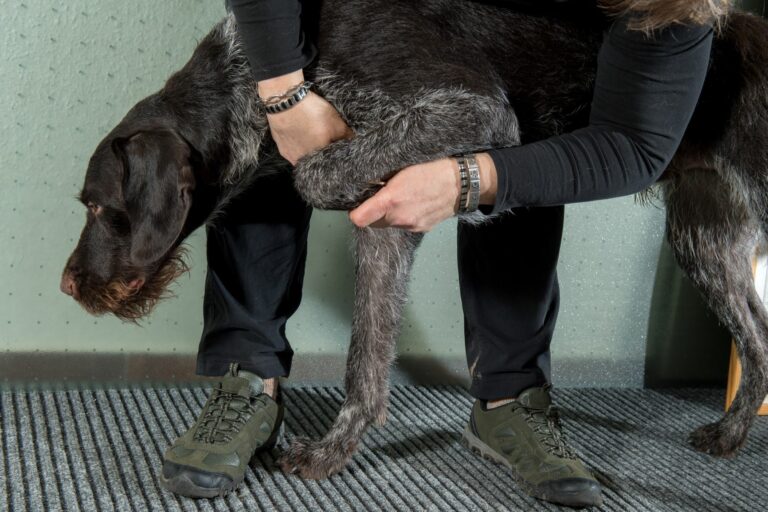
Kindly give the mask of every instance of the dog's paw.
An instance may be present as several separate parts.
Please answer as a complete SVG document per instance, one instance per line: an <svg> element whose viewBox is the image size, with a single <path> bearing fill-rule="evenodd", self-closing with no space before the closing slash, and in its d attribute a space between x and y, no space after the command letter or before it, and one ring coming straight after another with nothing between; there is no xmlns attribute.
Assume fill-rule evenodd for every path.
<svg viewBox="0 0 768 512"><path fill-rule="evenodd" d="M715 456L729 458L734 456L744 443L746 439L746 431L742 429L735 430L730 428L723 422L718 422L705 425L693 431L689 436L689 442L698 451Z"/></svg>
<svg viewBox="0 0 768 512"><path fill-rule="evenodd" d="M319 184L319 180L314 179L311 172L301 172L297 166L294 176L294 186L303 200L313 208L325 210L340 210L347 211L353 209L375 193L380 187L375 184L356 184L351 178L341 186L333 186L327 173L325 177L325 183Z"/></svg>
<svg viewBox="0 0 768 512"><path fill-rule="evenodd" d="M324 441L313 441L307 438L301 437L294 439L291 444L277 462L284 472L295 474L308 479L324 479L342 470L346 464L354 450L354 445L346 449L341 444Z"/></svg>
<svg viewBox="0 0 768 512"><path fill-rule="evenodd" d="M300 159L296 165L292 174L295 188L304 201L315 208L329 210L350 210L375 193L381 186L382 181L376 180L370 182L360 175L360 168L348 166L345 146L335 143L330 146Z"/></svg>
<svg viewBox="0 0 768 512"><path fill-rule="evenodd" d="M304 201L317 208L323 201L329 193L329 188L327 184L323 179L323 164L320 157L321 153L317 153L306 157L300 160L296 165L293 172L294 186L297 191Z"/></svg>
<svg viewBox="0 0 768 512"><path fill-rule="evenodd" d="M386 424L388 417L388 411L386 407L383 407L375 416L374 423L375 425L380 427Z"/></svg>

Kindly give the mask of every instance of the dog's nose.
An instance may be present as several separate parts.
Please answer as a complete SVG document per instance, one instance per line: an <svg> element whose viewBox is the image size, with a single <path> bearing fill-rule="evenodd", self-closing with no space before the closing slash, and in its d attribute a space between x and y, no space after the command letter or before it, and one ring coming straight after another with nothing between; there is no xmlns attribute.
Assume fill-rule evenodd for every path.
<svg viewBox="0 0 768 512"><path fill-rule="evenodd" d="M79 297L79 295L76 282L73 275L70 271L66 271L63 275L61 280L60 287L61 291L77 300Z"/></svg>

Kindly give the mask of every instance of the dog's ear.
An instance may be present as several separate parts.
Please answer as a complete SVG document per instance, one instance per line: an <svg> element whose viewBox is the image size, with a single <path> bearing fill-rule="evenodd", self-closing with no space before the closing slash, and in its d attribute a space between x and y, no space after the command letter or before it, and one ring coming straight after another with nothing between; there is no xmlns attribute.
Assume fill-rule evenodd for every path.
<svg viewBox="0 0 768 512"><path fill-rule="evenodd" d="M195 181L191 160L192 148L175 132L168 130L140 131L127 138L115 139L113 148L123 162L122 186L125 205L131 228L130 259L135 266L146 266L156 262L169 251L181 233L191 206Z"/></svg>

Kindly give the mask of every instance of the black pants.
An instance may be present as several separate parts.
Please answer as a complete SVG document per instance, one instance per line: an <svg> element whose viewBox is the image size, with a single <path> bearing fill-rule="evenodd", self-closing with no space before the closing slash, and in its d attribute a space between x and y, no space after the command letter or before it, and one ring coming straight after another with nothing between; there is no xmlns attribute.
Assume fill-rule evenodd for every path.
<svg viewBox="0 0 768 512"><path fill-rule="evenodd" d="M207 233L208 268L204 305L204 328L198 354L197 372L203 375L223 375L232 360L265 378L289 375L293 352L285 335L285 322L297 310L300 300L307 246L307 236L311 210L296 195L286 174L260 180L253 189L239 198ZM465 322L465 337L468 363L472 377L471 394L476 397L487 400L513 396L523 390L549 381L549 346L557 316L559 299L556 269L563 223L563 207L518 209L480 228L458 224L459 277Z"/></svg>
<svg viewBox="0 0 768 512"><path fill-rule="evenodd" d="M205 286L203 331L197 358L197 373L203 375L224 375L230 362L239 362L242 369L251 371L265 378L288 375L293 353L285 335L285 323L300 304L307 247L307 238L311 209L299 197L293 188L289 174L279 174L259 179L252 188L229 205L225 214L207 229L207 250L208 268Z"/></svg>

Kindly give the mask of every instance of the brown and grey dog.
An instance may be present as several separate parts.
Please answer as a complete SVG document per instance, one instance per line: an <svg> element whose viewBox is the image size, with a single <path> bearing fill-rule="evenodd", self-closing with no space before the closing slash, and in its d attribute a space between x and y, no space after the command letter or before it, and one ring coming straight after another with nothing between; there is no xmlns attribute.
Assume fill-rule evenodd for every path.
<svg viewBox="0 0 768 512"><path fill-rule="evenodd" d="M325 0L319 16L319 63L304 72L355 131L354 139L337 142L301 160L294 172L296 186L307 202L318 208L350 209L374 192L370 183L386 178L405 166L463 152L531 141L586 125L602 28L597 21L541 18L477 3L452 0L408 2L385 0ZM202 224L213 222L231 198L248 187L258 187L260 175L289 171L270 140L265 116L256 103L256 88L237 36L234 18L223 19L200 43L189 62L160 91L140 101L99 144L89 164L80 200L90 209L79 243L67 262L60 286L94 314L110 312L131 321L148 314L169 283L185 269L180 252L183 239ZM682 144L661 185L667 207L667 236L679 262L737 341L744 379L733 406L721 420L693 431L690 441L697 449L721 456L733 455L743 443L761 401L768 393L768 318L751 280L750 254L768 227L768 25L758 17L734 13L715 43L710 72L699 106ZM347 397L330 431L321 440L295 439L281 460L284 468L312 478L323 478L343 468L369 424L386 421L388 381L410 270L421 235L393 229L356 229L356 281L353 326L345 382ZM462 222L481 222L478 217L465 217ZM483 19L484 23L462 23L468 19Z"/></svg>

